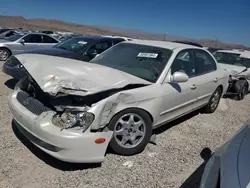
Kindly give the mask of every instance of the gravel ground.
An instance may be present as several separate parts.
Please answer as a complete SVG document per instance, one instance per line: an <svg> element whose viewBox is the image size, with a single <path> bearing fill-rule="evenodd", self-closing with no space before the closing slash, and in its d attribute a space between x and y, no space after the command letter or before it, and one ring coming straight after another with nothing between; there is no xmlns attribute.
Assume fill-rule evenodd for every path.
<svg viewBox="0 0 250 188"><path fill-rule="evenodd" d="M246 122L249 117L250 107L250 95L248 95L244 101L236 101L232 99L222 99L218 108L214 114L202 114L194 113L185 117L180 120L166 125L160 129L156 129L157 139L157 145L148 144L144 152L135 156L127 157L114 155L109 153L101 165L91 165L63 163L49 156L35 147L23 137L12 126L12 118L7 106L7 98L12 89L14 81L0 71L0 139L0 188L11 187L40 188L64 187L71 188L82 187L86 188L93 187L162 187L187 187L194 188L198 187L200 179L205 163L200 156L202 149L208 147L213 151L227 141Z"/></svg>

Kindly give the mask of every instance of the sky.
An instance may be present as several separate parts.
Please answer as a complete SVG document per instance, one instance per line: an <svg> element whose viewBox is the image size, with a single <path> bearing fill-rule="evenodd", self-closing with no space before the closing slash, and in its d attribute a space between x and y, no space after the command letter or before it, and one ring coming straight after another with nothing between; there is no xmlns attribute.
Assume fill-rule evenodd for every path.
<svg viewBox="0 0 250 188"><path fill-rule="evenodd" d="M28 18L38 18L55 19L82 24L102 26L107 26L131 29L135 29L152 32L161 33L167 33L173 35L188 37L198 39L217 39L224 42L242 44L250 47L250 0L162 0L87 0L39 0L0 0L0 15L19 15Z"/></svg>

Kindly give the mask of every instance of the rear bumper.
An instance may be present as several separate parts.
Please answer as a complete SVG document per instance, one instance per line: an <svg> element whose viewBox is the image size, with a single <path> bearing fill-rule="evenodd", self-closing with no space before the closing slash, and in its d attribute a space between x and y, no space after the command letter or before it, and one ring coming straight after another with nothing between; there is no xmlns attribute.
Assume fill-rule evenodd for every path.
<svg viewBox="0 0 250 188"><path fill-rule="evenodd" d="M23 68L18 68L17 66L11 67L7 65L4 63L2 69L3 72L13 77L13 78L20 79L24 77L25 75L25 69Z"/></svg>
<svg viewBox="0 0 250 188"><path fill-rule="evenodd" d="M90 128L83 133L78 131L68 130L62 130L58 127L52 124L51 120L55 112L51 111L44 112L38 116L34 114L28 110L17 101L16 96L18 91L14 91L14 92L9 98L9 107L18 128L23 134L26 137L33 143L42 150L52 156L60 160L68 162L87 163L94 163L103 162L105 153L113 133L112 131L104 132L100 132L96 133L90 132ZM100 137L105 138L105 142L100 144L96 144L95 140Z"/></svg>

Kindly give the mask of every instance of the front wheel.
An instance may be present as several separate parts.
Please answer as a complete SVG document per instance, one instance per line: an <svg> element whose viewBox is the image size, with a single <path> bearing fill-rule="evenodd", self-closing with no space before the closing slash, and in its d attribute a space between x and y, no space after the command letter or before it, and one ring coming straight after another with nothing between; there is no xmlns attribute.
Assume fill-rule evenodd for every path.
<svg viewBox="0 0 250 188"><path fill-rule="evenodd" d="M142 152L148 143L152 134L152 122L149 116L145 111L138 109L125 109L127 110L122 111L113 117L109 125L108 124L109 129L114 131L113 136L113 137L110 142L110 147L115 153L123 155L133 155Z"/></svg>
<svg viewBox="0 0 250 188"><path fill-rule="evenodd" d="M222 94L222 90L219 86L214 92L211 97L208 103L203 109L204 112L207 113L213 113L217 108L219 104Z"/></svg>
<svg viewBox="0 0 250 188"><path fill-rule="evenodd" d="M9 58L10 54L9 50L4 48L0 48L0 61L5 61Z"/></svg>
<svg viewBox="0 0 250 188"><path fill-rule="evenodd" d="M238 100L243 100L248 93L248 84L246 80L240 80L241 83L242 81L242 86L239 92L238 96Z"/></svg>

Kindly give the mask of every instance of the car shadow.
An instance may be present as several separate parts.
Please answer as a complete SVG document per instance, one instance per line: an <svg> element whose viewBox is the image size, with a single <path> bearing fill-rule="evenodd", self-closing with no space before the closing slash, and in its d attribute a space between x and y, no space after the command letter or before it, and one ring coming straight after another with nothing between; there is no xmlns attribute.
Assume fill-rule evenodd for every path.
<svg viewBox="0 0 250 188"><path fill-rule="evenodd" d="M198 188L200 187L200 183L202 178L202 175L204 171L206 164L212 155L212 153L210 149L208 148L203 148L200 154L201 158L203 158L204 162L192 173L180 187L181 188Z"/></svg>
<svg viewBox="0 0 250 188"><path fill-rule="evenodd" d="M177 119L170 122L159 127L155 129L154 129L153 133L157 135L162 133L174 126L175 126L183 122L187 121L187 120L192 118L198 115L201 112L198 110L195 111L190 113Z"/></svg>
<svg viewBox="0 0 250 188"><path fill-rule="evenodd" d="M14 121L12 121L12 129L17 138L38 158L43 161L47 164L54 168L64 171L71 171L82 170L92 168L96 168L101 167L101 163L86 163L88 164L82 163L70 163L61 161L49 155L37 147L24 136L19 130L16 125Z"/></svg>
<svg viewBox="0 0 250 188"><path fill-rule="evenodd" d="M237 94L225 94L223 97L223 98L227 99L236 100L234 101L239 101ZM250 94L250 90L245 96L246 97ZM243 100L244 100L244 99L243 98Z"/></svg>
<svg viewBox="0 0 250 188"><path fill-rule="evenodd" d="M13 90L15 86L18 81L18 80L14 78L10 78L12 79L7 80L4 84L9 88Z"/></svg>

